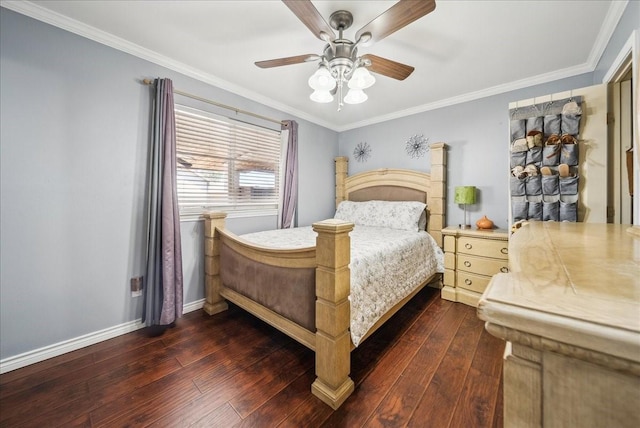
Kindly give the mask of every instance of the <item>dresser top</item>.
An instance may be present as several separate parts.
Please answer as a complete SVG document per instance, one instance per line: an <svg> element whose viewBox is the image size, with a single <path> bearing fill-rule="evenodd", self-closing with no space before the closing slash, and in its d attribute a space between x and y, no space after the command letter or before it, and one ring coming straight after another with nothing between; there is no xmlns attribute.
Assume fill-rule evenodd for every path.
<svg viewBox="0 0 640 428"><path fill-rule="evenodd" d="M516 329L594 350L640 361L640 238L627 232L627 225L543 222L533 222L521 228L511 236L509 247L509 273L496 276L481 299L478 312L482 319ZM580 333L566 333L575 330Z"/></svg>

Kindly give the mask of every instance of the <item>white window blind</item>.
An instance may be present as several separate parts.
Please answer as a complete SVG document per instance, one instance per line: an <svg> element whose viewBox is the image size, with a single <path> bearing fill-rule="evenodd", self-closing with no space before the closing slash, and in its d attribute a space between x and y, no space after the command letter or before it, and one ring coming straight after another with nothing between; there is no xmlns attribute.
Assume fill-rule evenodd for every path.
<svg viewBox="0 0 640 428"><path fill-rule="evenodd" d="M280 158L280 132L247 124L200 111L176 105L177 181L179 203L181 216L198 215L205 211L220 210L232 213L272 213L277 212L279 188L278 182Z"/></svg>

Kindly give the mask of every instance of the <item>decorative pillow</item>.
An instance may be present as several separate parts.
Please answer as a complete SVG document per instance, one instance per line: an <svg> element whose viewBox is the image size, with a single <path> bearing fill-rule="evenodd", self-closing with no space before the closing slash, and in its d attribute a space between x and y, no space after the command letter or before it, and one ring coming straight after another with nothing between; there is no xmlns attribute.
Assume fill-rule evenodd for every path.
<svg viewBox="0 0 640 428"><path fill-rule="evenodd" d="M420 202L406 201L374 201L361 202L345 201L340 203L336 212L334 218L346 221L352 222L357 225L379 227L383 227L395 229L416 231L425 230L423 225L421 229L421 218L426 208L426 204Z"/></svg>

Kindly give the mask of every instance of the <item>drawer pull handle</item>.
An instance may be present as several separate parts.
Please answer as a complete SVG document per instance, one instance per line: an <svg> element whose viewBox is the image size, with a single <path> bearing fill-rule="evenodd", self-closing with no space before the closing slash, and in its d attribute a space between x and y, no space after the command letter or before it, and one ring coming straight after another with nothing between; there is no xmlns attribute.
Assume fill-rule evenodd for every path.
<svg viewBox="0 0 640 428"><path fill-rule="evenodd" d="M466 267L470 267L471 265L472 264L468 261L464 261L464 264Z"/></svg>
<svg viewBox="0 0 640 428"><path fill-rule="evenodd" d="M503 254L508 254L508 248L505 247L501 249L500 252Z"/></svg>
<svg viewBox="0 0 640 428"><path fill-rule="evenodd" d="M465 284L469 286L470 284L471 286L472 282L471 280L467 278L466 280L465 278Z"/></svg>
<svg viewBox="0 0 640 428"><path fill-rule="evenodd" d="M508 273L509 271L507 267L501 267L500 270L500 272L504 273Z"/></svg>
<svg viewBox="0 0 640 428"><path fill-rule="evenodd" d="M465 246L466 249L471 249L472 247L473 246L469 243L466 243Z"/></svg>

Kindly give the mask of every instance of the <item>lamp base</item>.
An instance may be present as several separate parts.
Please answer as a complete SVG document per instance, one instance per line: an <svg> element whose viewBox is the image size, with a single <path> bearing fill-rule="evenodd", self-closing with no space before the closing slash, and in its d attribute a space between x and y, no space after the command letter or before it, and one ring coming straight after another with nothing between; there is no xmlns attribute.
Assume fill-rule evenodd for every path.
<svg viewBox="0 0 640 428"><path fill-rule="evenodd" d="M467 229L471 229L471 225L469 224L459 224L459 228L462 229L466 230Z"/></svg>

